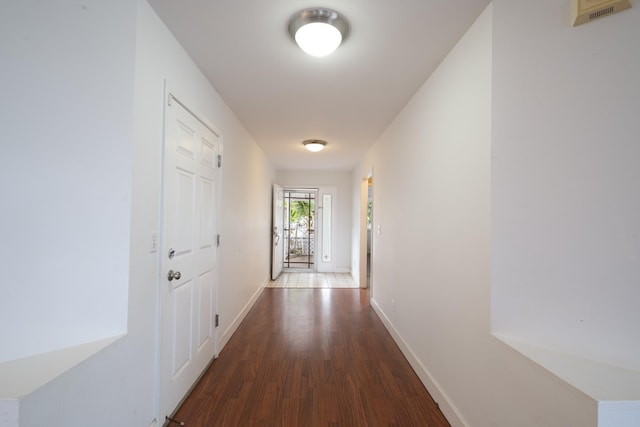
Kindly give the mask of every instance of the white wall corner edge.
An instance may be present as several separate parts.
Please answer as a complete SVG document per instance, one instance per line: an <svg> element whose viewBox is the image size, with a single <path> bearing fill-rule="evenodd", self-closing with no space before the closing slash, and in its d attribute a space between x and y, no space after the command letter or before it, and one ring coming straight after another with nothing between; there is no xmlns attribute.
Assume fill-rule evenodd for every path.
<svg viewBox="0 0 640 427"><path fill-rule="evenodd" d="M470 427L460 412L447 394L407 344L374 298L371 298L371 305L374 310L383 323L406 358L439 407L452 427Z"/></svg>
<svg viewBox="0 0 640 427"><path fill-rule="evenodd" d="M2 381L0 385L0 400L7 401L14 399L21 400L49 382L87 360L122 338L127 335L123 333L89 342L55 350L21 359L0 363L0 377ZM0 420L0 427L4 427Z"/></svg>

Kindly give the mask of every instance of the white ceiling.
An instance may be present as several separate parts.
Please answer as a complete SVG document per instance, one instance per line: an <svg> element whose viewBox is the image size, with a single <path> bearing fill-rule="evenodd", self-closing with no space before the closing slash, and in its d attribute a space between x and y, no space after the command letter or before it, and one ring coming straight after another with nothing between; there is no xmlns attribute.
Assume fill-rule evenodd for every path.
<svg viewBox="0 0 640 427"><path fill-rule="evenodd" d="M324 0L320 2L304 0L149 0L150 4L199 66L225 101L278 169L351 169L395 117L486 6L490 0ZM304 54L289 37L286 26L290 16L301 9L318 6L330 8L343 14L351 24L351 32L346 42L328 57L316 58ZM327 148L321 153L308 153L300 142L314 138L328 140Z"/></svg>

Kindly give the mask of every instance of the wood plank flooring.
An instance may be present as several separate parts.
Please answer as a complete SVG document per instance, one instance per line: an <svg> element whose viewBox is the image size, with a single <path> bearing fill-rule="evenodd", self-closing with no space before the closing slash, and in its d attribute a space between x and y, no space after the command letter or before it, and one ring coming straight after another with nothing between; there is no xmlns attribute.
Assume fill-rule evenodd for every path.
<svg viewBox="0 0 640 427"><path fill-rule="evenodd" d="M367 291L358 289L304 289L266 288L263 293L231 339L174 416L188 427L237 426L281 426L285 427L330 426L450 426L370 306Z"/></svg>

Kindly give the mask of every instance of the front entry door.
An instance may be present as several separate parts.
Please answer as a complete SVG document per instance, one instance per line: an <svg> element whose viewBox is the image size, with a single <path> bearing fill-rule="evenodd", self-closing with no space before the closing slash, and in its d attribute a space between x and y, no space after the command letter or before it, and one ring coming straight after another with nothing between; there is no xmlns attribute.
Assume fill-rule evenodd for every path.
<svg viewBox="0 0 640 427"><path fill-rule="evenodd" d="M272 256L272 268L271 279L276 280L283 270L284 246L285 241L284 237L284 191L282 187L274 183L273 192L273 203Z"/></svg>
<svg viewBox="0 0 640 427"><path fill-rule="evenodd" d="M218 155L221 151L221 135L190 113L180 101L170 96L165 117L163 202L164 234L161 257L161 282L162 291L160 351L160 414L163 418L172 413L216 354L215 324L216 290L218 271L217 237L218 233L219 169Z"/></svg>

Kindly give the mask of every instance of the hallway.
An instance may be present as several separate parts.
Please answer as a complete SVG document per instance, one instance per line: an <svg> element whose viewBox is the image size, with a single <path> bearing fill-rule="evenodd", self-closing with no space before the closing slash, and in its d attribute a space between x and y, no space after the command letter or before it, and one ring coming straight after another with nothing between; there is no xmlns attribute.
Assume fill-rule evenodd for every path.
<svg viewBox="0 0 640 427"><path fill-rule="evenodd" d="M353 289L282 289L266 288L230 341L199 382L174 417L189 427L270 425L275 426L448 426L448 423L370 306L367 290Z"/></svg>

